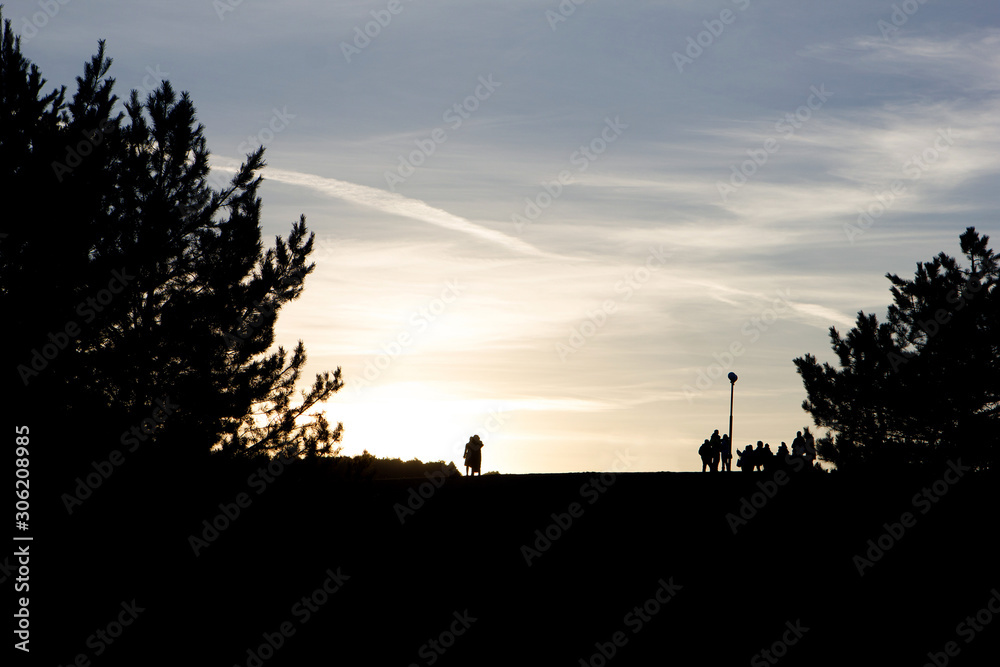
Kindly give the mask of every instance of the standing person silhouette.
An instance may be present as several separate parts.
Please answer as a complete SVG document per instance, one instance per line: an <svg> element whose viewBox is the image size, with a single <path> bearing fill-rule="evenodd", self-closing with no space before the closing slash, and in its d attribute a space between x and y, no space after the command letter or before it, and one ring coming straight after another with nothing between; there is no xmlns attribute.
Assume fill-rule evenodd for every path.
<svg viewBox="0 0 1000 667"><path fill-rule="evenodd" d="M744 472L752 472L755 464L754 461L754 452L752 444L748 444L743 451L737 450L737 457L738 455L737 466Z"/></svg>
<svg viewBox="0 0 1000 667"><path fill-rule="evenodd" d="M709 439L705 439L703 443L699 448L698 452L702 461L702 473L706 472L710 469L712 456L712 447Z"/></svg>
<svg viewBox="0 0 1000 667"><path fill-rule="evenodd" d="M765 443L765 448L761 454L762 460L762 469L766 472L771 472L774 468L775 463L774 454L770 448L769 443Z"/></svg>
<svg viewBox="0 0 1000 667"><path fill-rule="evenodd" d="M803 436L804 446L804 454L808 467L811 469L817 454L816 452L814 436L807 430L806 434Z"/></svg>
<svg viewBox="0 0 1000 667"><path fill-rule="evenodd" d="M710 439L711 449L711 471L714 472L718 471L722 446L718 428L713 433Z"/></svg>
<svg viewBox="0 0 1000 667"><path fill-rule="evenodd" d="M465 448L464 455L466 471L467 477L470 473L470 467L472 475L481 475L481 449L485 446L478 435L473 435L470 439Z"/></svg>
<svg viewBox="0 0 1000 667"><path fill-rule="evenodd" d="M806 457L806 443L801 431L797 431L792 443L792 455L796 457Z"/></svg>
<svg viewBox="0 0 1000 667"><path fill-rule="evenodd" d="M728 434L724 434L721 439L720 453L721 459L722 471L731 471L731 463L733 456L731 442Z"/></svg>
<svg viewBox="0 0 1000 667"><path fill-rule="evenodd" d="M789 450L785 442L782 441L776 452L776 458L775 467L778 469L784 469L788 467L790 454Z"/></svg>
<svg viewBox="0 0 1000 667"><path fill-rule="evenodd" d="M753 470L763 470L763 466L766 454L765 453L763 440L758 440L756 448L753 452Z"/></svg>

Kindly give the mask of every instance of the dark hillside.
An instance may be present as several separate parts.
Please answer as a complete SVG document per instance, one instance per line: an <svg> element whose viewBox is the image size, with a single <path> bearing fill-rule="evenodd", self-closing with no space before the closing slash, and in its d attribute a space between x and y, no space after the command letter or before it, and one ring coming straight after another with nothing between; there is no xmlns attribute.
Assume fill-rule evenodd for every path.
<svg viewBox="0 0 1000 667"><path fill-rule="evenodd" d="M955 629L964 618L985 608L1000 581L995 544L997 496L988 479L944 474L884 480L798 472L779 485L770 475L666 473L510 475L345 482L294 464L263 488L236 474L227 485L191 473L168 488L150 484L116 492L135 498L129 505L116 505L112 488L68 526L79 546L58 577L86 604L48 611L63 629L56 664L69 664L79 652L101 662L241 665L408 664L651 664L698 659L709 664L772 664L759 652L773 647L782 664L922 664L952 640L960 650L955 664L978 665L998 646L1000 622L968 637ZM147 610L99 659L86 643L87 637L133 597ZM249 505L195 555L189 538L244 491ZM860 575L855 561L906 513L913 515L900 537L881 537L887 550ZM743 499L761 506L751 518L731 529ZM170 496L182 492L191 505L187 511L170 510ZM927 485L930 496L913 498Z"/></svg>

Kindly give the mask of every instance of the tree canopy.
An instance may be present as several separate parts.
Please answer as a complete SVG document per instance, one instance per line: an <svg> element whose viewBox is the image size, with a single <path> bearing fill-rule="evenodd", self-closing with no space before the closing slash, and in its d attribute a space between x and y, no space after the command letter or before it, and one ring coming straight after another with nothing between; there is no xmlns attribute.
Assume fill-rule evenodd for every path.
<svg viewBox="0 0 1000 667"><path fill-rule="evenodd" d="M168 437L171 453L196 458L218 449L233 455L277 454L313 456L335 452L342 426L331 428L322 413L308 413L342 386L340 370L318 374L308 390L295 395L307 354L301 340L290 353L275 343L274 326L281 307L300 296L314 264L308 262L314 239L302 218L265 250L261 236L260 170L265 167L263 147L251 152L225 188L209 186L209 151L191 99L164 81L143 99L134 89L118 114L104 41L77 79L73 98L67 102L64 87L46 92L46 81L24 55L7 19L0 48L0 178L26 207L16 214L9 201L0 253L0 299L9 322L15 386L26 405L72 424L84 424L95 455L135 439ZM86 443L77 442L64 453L88 457Z"/></svg>
<svg viewBox="0 0 1000 667"><path fill-rule="evenodd" d="M996 256L989 246L989 239L970 227L959 238L966 265L942 252L928 262L918 263L912 280L888 273L893 301L883 323L873 314L858 313L856 324L844 337L832 326L829 333L840 368L819 362L811 353L793 360L809 397L802 404L818 426L831 429L831 435L817 443L819 457L843 469L884 468L944 461L956 457L978 469L996 468L1000 454L996 435L1000 422L1000 292L996 289L1000 273Z"/></svg>

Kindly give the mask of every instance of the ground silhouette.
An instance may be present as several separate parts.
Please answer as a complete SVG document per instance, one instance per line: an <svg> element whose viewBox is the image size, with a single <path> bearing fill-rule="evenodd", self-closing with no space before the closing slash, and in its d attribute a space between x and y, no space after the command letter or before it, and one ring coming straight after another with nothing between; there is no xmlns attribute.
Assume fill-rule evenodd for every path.
<svg viewBox="0 0 1000 667"><path fill-rule="evenodd" d="M302 461L289 463L265 482L256 467L166 471L149 461L108 484L71 518L53 517L35 599L37 628L59 628L49 644L56 664L69 664L79 652L96 657L86 642L97 626L113 620L122 602L134 600L147 611L100 658L102 664L149 663L151 646L164 665L194 659L203 664L250 665L270 638L280 645L263 664L432 664L595 664L591 657L614 649L613 664L646 664L697 659L712 664L744 664L782 639L788 623L808 628L781 664L917 664L955 638L956 622L982 608L996 584L992 533L983 521L985 509L996 507L997 491L988 478L967 474L943 483L945 470L888 479L802 472L702 475L698 473L581 473L468 477L426 473L414 478L352 480ZM985 633L963 649L968 664L997 646L995 633ZM234 519L218 520L242 493L251 498ZM913 498L923 489L932 489L927 512ZM892 537L907 510L917 522ZM86 600L87 613L66 600ZM294 633L275 640L283 625Z"/></svg>

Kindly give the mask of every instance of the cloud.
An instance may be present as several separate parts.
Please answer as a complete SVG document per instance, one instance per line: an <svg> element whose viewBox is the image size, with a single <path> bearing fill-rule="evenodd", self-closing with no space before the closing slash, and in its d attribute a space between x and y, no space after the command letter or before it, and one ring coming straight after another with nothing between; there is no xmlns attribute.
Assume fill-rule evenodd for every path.
<svg viewBox="0 0 1000 667"><path fill-rule="evenodd" d="M967 93L994 93L998 90L997 75L1000 70L1000 55L997 50L1000 39L1000 28L985 27L958 34L935 37L914 34L902 35L892 40L887 40L871 35L857 37L832 44L824 43L812 45L803 51L804 55L857 66L868 70L930 82L944 83ZM926 95L926 84L920 94Z"/></svg>
<svg viewBox="0 0 1000 667"><path fill-rule="evenodd" d="M387 213L418 220L450 230L460 232L484 240L518 254L546 258L560 258L555 254L547 253L522 240L483 226L430 205L423 201L405 197L401 194L389 192L380 189L316 175L266 167L264 173L269 180L309 188L328 196L375 209ZM241 166L235 159L212 157L212 168L234 172Z"/></svg>

